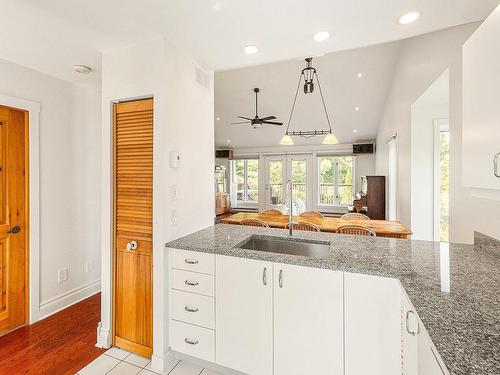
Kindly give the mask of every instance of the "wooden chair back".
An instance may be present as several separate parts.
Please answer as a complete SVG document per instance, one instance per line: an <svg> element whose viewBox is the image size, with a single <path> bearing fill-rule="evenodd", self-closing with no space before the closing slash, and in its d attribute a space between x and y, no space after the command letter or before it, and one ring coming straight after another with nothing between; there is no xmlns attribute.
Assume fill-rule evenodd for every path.
<svg viewBox="0 0 500 375"><path fill-rule="evenodd" d="M241 220L240 224L243 225L248 226L263 227L267 227L268 229L269 225L264 221L259 219L255 219L249 218L250 219L245 219Z"/></svg>
<svg viewBox="0 0 500 375"><path fill-rule="evenodd" d="M376 232L370 228L369 227L354 225L346 225L338 228L337 233L361 236L371 236L376 237Z"/></svg>
<svg viewBox="0 0 500 375"><path fill-rule="evenodd" d="M319 227L316 224L304 222L292 222L292 229L295 230L311 231L315 232L319 232L321 231ZM289 222L286 226L286 229L290 228L289 227Z"/></svg>
<svg viewBox="0 0 500 375"><path fill-rule="evenodd" d="M282 211L278 210L280 209L273 208L269 208L271 209L266 209L261 212L260 214L265 215L279 216L283 215Z"/></svg>
<svg viewBox="0 0 500 375"><path fill-rule="evenodd" d="M363 214L359 213L347 213L342 216L341 215L341 219L352 220L369 220L371 219L367 216Z"/></svg>
<svg viewBox="0 0 500 375"><path fill-rule="evenodd" d="M323 218L324 216L324 215L317 211L312 210L310 211L306 211L300 214L299 216L304 217L310 217Z"/></svg>

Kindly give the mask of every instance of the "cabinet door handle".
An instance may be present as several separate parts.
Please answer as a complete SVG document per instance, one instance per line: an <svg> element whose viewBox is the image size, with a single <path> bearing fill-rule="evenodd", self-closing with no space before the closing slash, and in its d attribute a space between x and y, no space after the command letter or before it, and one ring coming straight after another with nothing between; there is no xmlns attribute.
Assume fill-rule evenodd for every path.
<svg viewBox="0 0 500 375"><path fill-rule="evenodd" d="M413 310L408 310L406 314L406 329L408 333L414 336L418 335L420 332L420 325L417 318L417 331L410 331L409 322L409 320L410 314L416 317L416 315Z"/></svg>
<svg viewBox="0 0 500 375"><path fill-rule="evenodd" d="M193 308L186 306L185 307L185 311L189 312L194 313L198 312L200 310L197 308Z"/></svg>
<svg viewBox="0 0 500 375"><path fill-rule="evenodd" d="M500 178L500 174L498 166L498 160L500 156L500 153L497 153L494 157L493 161L494 163L494 175L498 178Z"/></svg>
<svg viewBox="0 0 500 375"><path fill-rule="evenodd" d="M279 288L283 288L283 270L280 270L279 273Z"/></svg>
<svg viewBox="0 0 500 375"><path fill-rule="evenodd" d="M264 267L263 274L263 285L266 286L267 286L267 267Z"/></svg>
<svg viewBox="0 0 500 375"><path fill-rule="evenodd" d="M198 286L199 284L199 282L195 282L187 280L185 280L185 284L189 286Z"/></svg>
<svg viewBox="0 0 500 375"><path fill-rule="evenodd" d="M198 264L199 262L200 261L196 260L185 259L185 263L188 264L195 265L193 264Z"/></svg>
<svg viewBox="0 0 500 375"><path fill-rule="evenodd" d="M192 345L196 345L198 344L198 340L193 340L186 338L184 339L186 340L184 340L186 344Z"/></svg>
<svg viewBox="0 0 500 375"><path fill-rule="evenodd" d="M136 241L132 240L131 242L127 243L126 248L128 251L135 250L138 248L138 243Z"/></svg>

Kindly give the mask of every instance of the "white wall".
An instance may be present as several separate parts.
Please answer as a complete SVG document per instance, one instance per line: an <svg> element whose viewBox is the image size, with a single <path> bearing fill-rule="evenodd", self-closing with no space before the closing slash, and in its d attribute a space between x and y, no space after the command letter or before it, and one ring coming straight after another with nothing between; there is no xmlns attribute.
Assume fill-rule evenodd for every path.
<svg viewBox="0 0 500 375"><path fill-rule="evenodd" d="M411 226L411 105L431 84L439 76L448 68L450 69L450 238L452 242L472 243L474 229L499 238L500 230L498 215L500 203L472 197L469 189L463 187L461 181L461 155L462 139L461 135L462 113L462 45L479 25L475 23L452 28L406 40L402 44L390 92L387 98L377 138L376 174L387 175L388 157L385 139L394 133L398 133L399 164L398 177L398 218L403 224Z"/></svg>
<svg viewBox="0 0 500 375"><path fill-rule="evenodd" d="M40 103L40 155L29 155L32 159L39 158L40 166L40 280L36 283L40 294L38 310L33 312L34 317L42 317L52 313L100 290L100 227L99 222L100 190L100 150L99 146L100 130L100 92L72 84L6 61L0 60L0 93ZM57 270L68 267L68 281L57 284ZM93 271L85 273L85 264L90 260L93 264Z"/></svg>
<svg viewBox="0 0 500 375"><path fill-rule="evenodd" d="M154 297L153 318L154 334L153 363L160 367L168 347L167 338L168 320L165 316L167 309L164 289L167 290L165 245L168 241L211 225L214 220L214 175L213 72L208 72L210 89L200 86L195 79L196 62L189 56L178 50L161 38L123 49L103 53L102 68L103 72L102 81L102 224L102 310L98 344L105 347L110 344L111 328L112 196L112 124L111 101L150 96L154 96L154 161L153 236L153 293ZM170 169L168 159L170 150L177 150L181 156L179 169ZM177 201L171 201L172 186L177 185ZM170 223L175 211L177 215L177 224Z"/></svg>
<svg viewBox="0 0 500 375"><path fill-rule="evenodd" d="M449 72L447 69L411 106L411 225L414 239L434 241L435 231L435 219L435 204L439 205L439 199L435 195L435 178L434 174L435 168L435 120L449 119Z"/></svg>

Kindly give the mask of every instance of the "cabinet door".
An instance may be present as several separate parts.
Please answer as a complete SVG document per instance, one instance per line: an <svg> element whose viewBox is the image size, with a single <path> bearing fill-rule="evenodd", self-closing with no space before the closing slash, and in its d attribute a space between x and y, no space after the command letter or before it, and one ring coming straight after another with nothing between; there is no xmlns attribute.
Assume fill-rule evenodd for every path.
<svg viewBox="0 0 500 375"><path fill-rule="evenodd" d="M421 329L418 338L418 375L448 375L449 373L440 359L440 357L433 345L431 340L425 328L421 324Z"/></svg>
<svg viewBox="0 0 500 375"><path fill-rule="evenodd" d="M349 273L345 272L344 276L345 292L344 296L345 330L345 375L401 375L401 290L397 279Z"/></svg>
<svg viewBox="0 0 500 375"><path fill-rule="evenodd" d="M272 309L273 291L272 263L260 261L216 255L216 363L252 375L273 375L273 313Z"/></svg>
<svg viewBox="0 0 500 375"><path fill-rule="evenodd" d="M281 264L274 265L274 375L302 375L307 374L338 375L343 374L343 279L342 272Z"/></svg>
<svg viewBox="0 0 500 375"><path fill-rule="evenodd" d="M402 290L402 311L401 309L402 317L402 360L402 375L418 375L418 336L420 333L420 326L419 319L413 306Z"/></svg>
<svg viewBox="0 0 500 375"><path fill-rule="evenodd" d="M462 133L463 153L462 160L463 182L464 186L488 189L500 189L500 178L495 176L493 159L500 151L500 108L498 100L500 93L500 7L497 7L464 44L463 51L463 126ZM497 175L500 175L500 154L497 158Z"/></svg>

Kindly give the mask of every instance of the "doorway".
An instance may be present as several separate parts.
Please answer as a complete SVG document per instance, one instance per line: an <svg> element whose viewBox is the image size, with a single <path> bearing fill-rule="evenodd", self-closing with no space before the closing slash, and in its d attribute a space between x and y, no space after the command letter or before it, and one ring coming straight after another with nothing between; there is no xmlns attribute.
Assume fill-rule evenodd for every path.
<svg viewBox="0 0 500 375"><path fill-rule="evenodd" d="M293 200L297 210L301 212L311 209L312 205L312 193L313 189L312 168L312 156L309 154L296 154L292 155L274 155L265 157L265 194L264 208L279 208L283 210L287 204L287 199L288 195L287 188L287 182L291 179L293 188Z"/></svg>
<svg viewBox="0 0 500 375"><path fill-rule="evenodd" d="M28 171L29 167L28 120L28 112L23 110L8 107L0 106L0 335L20 327L29 322L29 285L28 281L29 259L28 251L29 245L29 190Z"/></svg>

